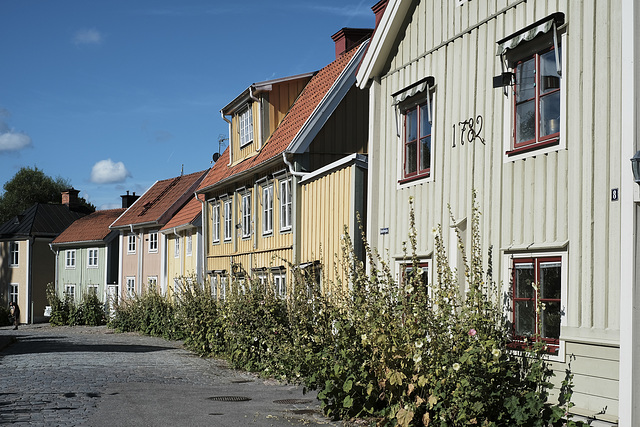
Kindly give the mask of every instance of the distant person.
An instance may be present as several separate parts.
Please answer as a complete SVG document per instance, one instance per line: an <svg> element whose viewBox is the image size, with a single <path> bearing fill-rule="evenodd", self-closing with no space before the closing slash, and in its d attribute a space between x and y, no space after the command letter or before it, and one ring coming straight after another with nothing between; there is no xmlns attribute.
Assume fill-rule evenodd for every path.
<svg viewBox="0 0 640 427"><path fill-rule="evenodd" d="M12 322L14 326L13 330L17 330L18 328L19 321L20 317L20 311L19 307L16 302L12 301L11 301L9 305L10 311L10 319Z"/></svg>

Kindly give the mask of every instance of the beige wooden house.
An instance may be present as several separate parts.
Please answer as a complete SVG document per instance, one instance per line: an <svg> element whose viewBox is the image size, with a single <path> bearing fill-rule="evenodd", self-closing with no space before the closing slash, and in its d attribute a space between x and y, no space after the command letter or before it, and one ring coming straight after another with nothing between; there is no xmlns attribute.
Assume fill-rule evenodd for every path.
<svg viewBox="0 0 640 427"><path fill-rule="evenodd" d="M382 254L387 249L399 281L407 263L403 253L403 242L408 240L409 198L415 198L419 256L429 284L433 279L434 240L431 229L441 224L448 249L452 247L451 266L460 267L460 257L455 256L455 228L469 247L472 191L477 190L483 248L492 246L495 277L502 285L515 342L540 332L561 379L571 354L576 357L571 366L575 377L574 412L596 421L591 425L637 425L636 344L634 296L637 274L634 259L636 204L629 160L636 150L635 83L639 75L634 65L638 7L631 1L419 0L388 0L375 5L385 10L357 76L359 87L369 92L368 239ZM537 300L547 306L539 320L533 308ZM449 219L449 205L456 222Z"/></svg>
<svg viewBox="0 0 640 427"><path fill-rule="evenodd" d="M230 143L199 188L198 193L204 195L207 202L203 223L205 228L206 266L215 294L224 300L233 282L244 288L251 279L271 284L279 296L286 296L290 288L295 269L303 269L307 276L317 278L321 275L320 269L322 244L326 253L335 253L335 240L313 240L318 246L311 248L307 244L320 232L325 235L340 236L345 223L352 226L356 203L352 201L355 170L362 171L366 162L351 155L363 152L366 144L367 94L355 88L355 73L367 45L360 42L370 36L372 30L344 29L333 36L336 43L336 60L317 72L253 84L222 110L223 117L229 124ZM334 195L319 208L314 203L320 200L318 181L327 182L324 188ZM333 221L310 221L309 208L317 209L313 214L330 215ZM364 201L365 191L361 186L357 195Z"/></svg>

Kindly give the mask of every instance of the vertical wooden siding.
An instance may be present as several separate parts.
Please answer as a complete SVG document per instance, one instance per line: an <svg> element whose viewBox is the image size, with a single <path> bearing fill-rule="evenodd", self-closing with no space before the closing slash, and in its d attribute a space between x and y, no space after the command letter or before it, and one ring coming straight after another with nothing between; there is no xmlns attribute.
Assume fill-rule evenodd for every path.
<svg viewBox="0 0 640 427"><path fill-rule="evenodd" d="M339 280L345 281L342 274L335 275L336 267L340 273L342 269L340 260L342 259L341 250L345 226L350 235L354 237L354 216L352 196L354 166L337 170L311 182L301 185L301 203L302 209L300 234L302 244L300 248L302 263L308 262L321 261L322 265L324 284L329 286Z"/></svg>
<svg viewBox="0 0 640 427"><path fill-rule="evenodd" d="M611 189L620 187L620 152L621 44L619 3L602 0L571 2L564 0L541 0L525 2L499 0L469 1L458 7L455 1L423 1L411 12L381 79L373 84L375 131L370 155L371 185L370 237L378 248L390 248L390 256L399 256L408 234L408 200L412 195L416 201L416 220L420 237L418 252L428 253L434 249L431 228L441 223L446 230L450 223L448 205L457 219L470 218L471 189L477 189L483 247L494 246L494 271L504 271L502 252L515 248L537 247L560 248L567 243L568 265L567 327L562 330L563 337L576 343L585 361L594 347L584 342L614 344L618 340L620 281L618 266L620 229L609 224L617 224L620 216L619 202L610 201ZM567 24L566 34L562 39L565 58L562 83L566 92L565 120L562 124L567 149L504 162L504 96L501 89L492 89L492 77L502 72L496 55L497 41L557 11L564 12ZM402 187L397 184L400 152L391 94L427 76L435 77L433 132L433 181ZM475 142L452 148L453 125L479 114L485 119L482 133L487 145ZM604 396L611 387L602 386L601 399L582 391L582 403L590 407L608 399L615 401L617 394ZM613 367L593 375L606 381L617 380L617 369ZM466 29L515 3L518 4L470 31ZM378 235L380 227L390 227L389 235ZM610 406L609 414L618 410Z"/></svg>

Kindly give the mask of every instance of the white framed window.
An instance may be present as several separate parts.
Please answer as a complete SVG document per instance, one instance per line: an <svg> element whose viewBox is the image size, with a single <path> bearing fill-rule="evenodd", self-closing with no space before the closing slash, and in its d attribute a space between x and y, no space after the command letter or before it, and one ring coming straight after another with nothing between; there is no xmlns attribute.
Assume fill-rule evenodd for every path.
<svg viewBox="0 0 640 427"><path fill-rule="evenodd" d="M129 234L128 236L128 240L127 253L130 254L135 254L136 250L136 235L134 234Z"/></svg>
<svg viewBox="0 0 640 427"><path fill-rule="evenodd" d="M71 284L67 283L66 285L65 283L65 297L66 297L72 300L75 300L75 288L76 288L75 284Z"/></svg>
<svg viewBox="0 0 640 427"><path fill-rule="evenodd" d="M218 295L218 281L219 283L218 277L215 273L210 276L210 285L211 295L214 300L217 299Z"/></svg>
<svg viewBox="0 0 640 427"><path fill-rule="evenodd" d="M557 28L565 19L560 12L533 24L498 42L502 67L508 71L504 75L509 76L509 86L505 86L503 132L504 136L503 145L505 162L517 160L566 148L563 128L565 127L566 94L564 78L561 71L564 67L566 51L562 48L564 35L558 33ZM524 34L535 28L538 35L531 40L527 40Z"/></svg>
<svg viewBox="0 0 640 427"><path fill-rule="evenodd" d="M149 288L157 288L158 278L157 276L148 276L147 281Z"/></svg>
<svg viewBox="0 0 640 427"><path fill-rule="evenodd" d="M507 282L503 286L503 291L508 297L508 310L512 328L512 333L510 346L514 348L524 348L533 340L541 340L546 346L550 359L555 360L564 360L564 341L560 339L561 328L566 325L567 275L567 252L534 252L506 254L506 261L505 265Z"/></svg>
<svg viewBox="0 0 640 427"><path fill-rule="evenodd" d="M220 240L220 204L217 202L215 202L212 208L212 242L217 244Z"/></svg>
<svg viewBox="0 0 640 427"><path fill-rule="evenodd" d="M239 115L239 128L240 142L240 146L243 147L253 141L253 117L251 104L250 106Z"/></svg>
<svg viewBox="0 0 640 427"><path fill-rule="evenodd" d="M242 230L242 237L247 238L251 236L251 227L252 223L251 210L251 192L243 193L241 200Z"/></svg>
<svg viewBox="0 0 640 427"><path fill-rule="evenodd" d="M9 257L10 261L9 263L10 267L15 267L19 266L19 242L15 241L11 241L9 244Z"/></svg>
<svg viewBox="0 0 640 427"><path fill-rule="evenodd" d="M65 250L65 268L67 269L71 269L75 268L76 264L76 251L75 249Z"/></svg>
<svg viewBox="0 0 640 427"><path fill-rule="evenodd" d="M292 183L291 178L280 181L280 231L287 231L291 229L292 223L292 206L291 183Z"/></svg>
<svg viewBox="0 0 640 427"><path fill-rule="evenodd" d="M420 286L427 290L427 294L431 296L431 278L430 273L431 259L421 259L415 267L412 262L399 261L398 263L400 267L399 272L400 275L399 280L400 285L408 292L411 291L411 287Z"/></svg>
<svg viewBox="0 0 640 427"><path fill-rule="evenodd" d="M224 241L230 241L232 237L233 222L232 205L232 200L230 199L224 201Z"/></svg>
<svg viewBox="0 0 640 427"><path fill-rule="evenodd" d="M185 239L186 239L185 246L186 256L191 256L192 254L192 234L188 234Z"/></svg>
<svg viewBox="0 0 640 427"><path fill-rule="evenodd" d="M402 139L403 163L401 179L401 183L431 176L431 161L433 149L432 142L432 130L430 113L432 110L431 97L429 96L419 104L407 106L402 112L404 125Z"/></svg>
<svg viewBox="0 0 640 427"><path fill-rule="evenodd" d="M87 284L87 291L88 295L98 296L98 285L93 284L89 284L88 286Z"/></svg>
<svg viewBox="0 0 640 427"><path fill-rule="evenodd" d="M274 269L272 271L273 277L274 289L276 296L281 298L285 298L287 293L286 272L284 269Z"/></svg>
<svg viewBox="0 0 640 427"><path fill-rule="evenodd" d="M11 283L10 282L8 291L9 293L9 302L13 302L18 303L18 299L19 293L18 295L19 284L15 283Z"/></svg>
<svg viewBox="0 0 640 427"><path fill-rule="evenodd" d="M132 297L134 296L136 291L135 286L135 277L131 276L127 277L126 278L126 283L127 293L128 297Z"/></svg>
<svg viewBox="0 0 640 427"><path fill-rule="evenodd" d="M180 257L180 238L181 237L177 236L176 237L174 240L174 257L176 258Z"/></svg>
<svg viewBox="0 0 640 427"><path fill-rule="evenodd" d="M263 204L262 230L264 235L271 234L273 231L273 185L268 185L263 188Z"/></svg>
<svg viewBox="0 0 640 427"><path fill-rule="evenodd" d="M228 278L225 274L221 274L220 279L220 299L224 301L226 299L228 284Z"/></svg>
<svg viewBox="0 0 640 427"><path fill-rule="evenodd" d="M158 251L158 233L157 231L153 231L149 233L149 239L148 252L151 253L157 253Z"/></svg>
<svg viewBox="0 0 640 427"><path fill-rule="evenodd" d="M99 252L98 248L89 248L87 251L87 267L90 268L96 268L99 266L98 261L99 256Z"/></svg>

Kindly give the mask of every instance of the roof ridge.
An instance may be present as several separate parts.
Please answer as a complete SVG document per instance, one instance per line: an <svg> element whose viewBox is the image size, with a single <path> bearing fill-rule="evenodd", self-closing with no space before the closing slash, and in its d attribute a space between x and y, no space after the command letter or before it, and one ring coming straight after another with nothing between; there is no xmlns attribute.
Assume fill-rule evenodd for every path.
<svg viewBox="0 0 640 427"><path fill-rule="evenodd" d="M175 187L182 177L182 175L177 177L173 178L173 181L166 186L153 200L148 202L143 205L143 210L137 216L142 216L162 198L174 187Z"/></svg>

